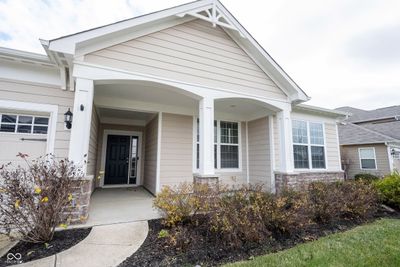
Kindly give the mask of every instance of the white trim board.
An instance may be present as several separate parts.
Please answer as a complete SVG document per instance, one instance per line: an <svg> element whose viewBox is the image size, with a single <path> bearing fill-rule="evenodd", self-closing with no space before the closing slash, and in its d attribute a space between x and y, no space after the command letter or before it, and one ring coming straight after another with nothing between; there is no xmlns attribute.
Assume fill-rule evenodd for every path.
<svg viewBox="0 0 400 267"><path fill-rule="evenodd" d="M104 129L103 133L101 163L100 168L100 172L103 172L101 176L100 183L100 187L104 188L109 187L125 187L138 186L142 184L142 175L141 168L142 164L141 161L143 160L142 155L143 133L138 131L128 131L118 130ZM105 171L106 158L107 148L107 140L109 135L135 136L139 136L138 149L138 153L139 161L137 164L137 176L136 183L134 184L108 185L104 185ZM129 174L129 167L128 172ZM128 182L128 176L127 179Z"/></svg>
<svg viewBox="0 0 400 267"><path fill-rule="evenodd" d="M47 141L46 148L46 153L50 154L54 153L55 142L56 130L58 115L58 105L42 104L34 103L30 102L26 102L7 100L0 100L0 108L15 110L20 110L26 112L44 112L50 114L48 128L48 132L46 137Z"/></svg>

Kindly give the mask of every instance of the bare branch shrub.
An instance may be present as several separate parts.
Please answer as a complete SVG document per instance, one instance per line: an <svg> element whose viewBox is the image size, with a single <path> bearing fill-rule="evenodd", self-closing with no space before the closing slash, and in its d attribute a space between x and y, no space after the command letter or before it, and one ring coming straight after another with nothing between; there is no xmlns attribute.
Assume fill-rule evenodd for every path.
<svg viewBox="0 0 400 267"><path fill-rule="evenodd" d="M28 155L20 153L18 156L25 160L26 166L14 166L10 163L6 165L0 166L0 233L28 242L38 243L49 242L53 237L55 228L59 226L64 227L68 226L68 214L71 210L71 206L73 201L73 186L76 186L76 180L80 180L83 175L81 169L77 167L70 161L66 159L62 160L58 160L52 155L47 155L31 161L27 159Z"/></svg>

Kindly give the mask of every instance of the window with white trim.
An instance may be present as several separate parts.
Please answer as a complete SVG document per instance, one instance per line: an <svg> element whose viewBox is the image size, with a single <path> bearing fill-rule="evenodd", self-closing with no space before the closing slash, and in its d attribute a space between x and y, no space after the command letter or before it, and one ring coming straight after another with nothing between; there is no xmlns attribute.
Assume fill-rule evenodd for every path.
<svg viewBox="0 0 400 267"><path fill-rule="evenodd" d="M294 167L297 169L325 169L326 167L325 149L324 130L323 123L310 122L294 120L292 122L293 153L294 159Z"/></svg>
<svg viewBox="0 0 400 267"><path fill-rule="evenodd" d="M372 146L371 148L359 148L359 152L360 164L361 169L376 169L376 157L375 150Z"/></svg>
<svg viewBox="0 0 400 267"><path fill-rule="evenodd" d="M232 122L216 120L214 122L214 169L235 169L239 168L239 155L240 151L239 146L239 123L235 122ZM197 119L197 123L196 160L196 168L199 169L199 147L200 149L199 140L199 119Z"/></svg>
<svg viewBox="0 0 400 267"><path fill-rule="evenodd" d="M36 134L47 134L48 130L49 121L49 117L40 116L11 114L4 114L0 113L0 132L9 133L13 133Z"/></svg>

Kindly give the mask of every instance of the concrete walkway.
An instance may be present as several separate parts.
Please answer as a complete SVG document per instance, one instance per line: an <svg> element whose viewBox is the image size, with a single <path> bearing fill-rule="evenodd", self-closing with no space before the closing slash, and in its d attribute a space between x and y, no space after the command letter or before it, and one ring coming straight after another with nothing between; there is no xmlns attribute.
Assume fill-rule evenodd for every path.
<svg viewBox="0 0 400 267"><path fill-rule="evenodd" d="M107 188L103 189L99 188L95 190L91 197L88 220L84 225L80 225L80 227L85 226L91 226L130 222L147 220L159 218L161 217L157 210L153 209L153 203L154 197L142 187L137 187L135 188Z"/></svg>
<svg viewBox="0 0 400 267"><path fill-rule="evenodd" d="M148 224L146 220L139 222L125 223L97 226L93 227L89 235L81 242L67 250L52 256L45 258L13 266L18 267L76 267L80 266L91 267L112 267L118 265L137 250L142 244L146 238L148 233Z"/></svg>

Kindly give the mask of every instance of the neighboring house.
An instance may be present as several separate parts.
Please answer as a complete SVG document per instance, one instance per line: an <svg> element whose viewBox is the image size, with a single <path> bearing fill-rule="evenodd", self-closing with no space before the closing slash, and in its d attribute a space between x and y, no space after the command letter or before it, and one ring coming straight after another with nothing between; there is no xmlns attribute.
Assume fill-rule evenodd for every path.
<svg viewBox="0 0 400 267"><path fill-rule="evenodd" d="M400 170L400 105L367 111L350 107L343 107L336 109L350 114L346 120L339 126L339 134L341 149L342 161L347 174L351 179L356 174L365 172L377 175L382 176L396 170Z"/></svg>
<svg viewBox="0 0 400 267"><path fill-rule="evenodd" d="M33 157L53 152L59 158L68 157L84 167L89 185L80 192L90 196L90 187L117 187L142 185L154 195L164 186L197 179L211 179L230 184L259 182L265 184L267 189L274 192L285 184L293 185L313 180L334 180L343 178L338 140L337 121L344 118L345 113L301 104L310 99L242 26L219 1L202 0L47 41L41 41L47 56L2 48L0 52L0 162L15 161L17 152L27 153ZM72 128L68 129L63 115L70 109L73 114Z"/></svg>

